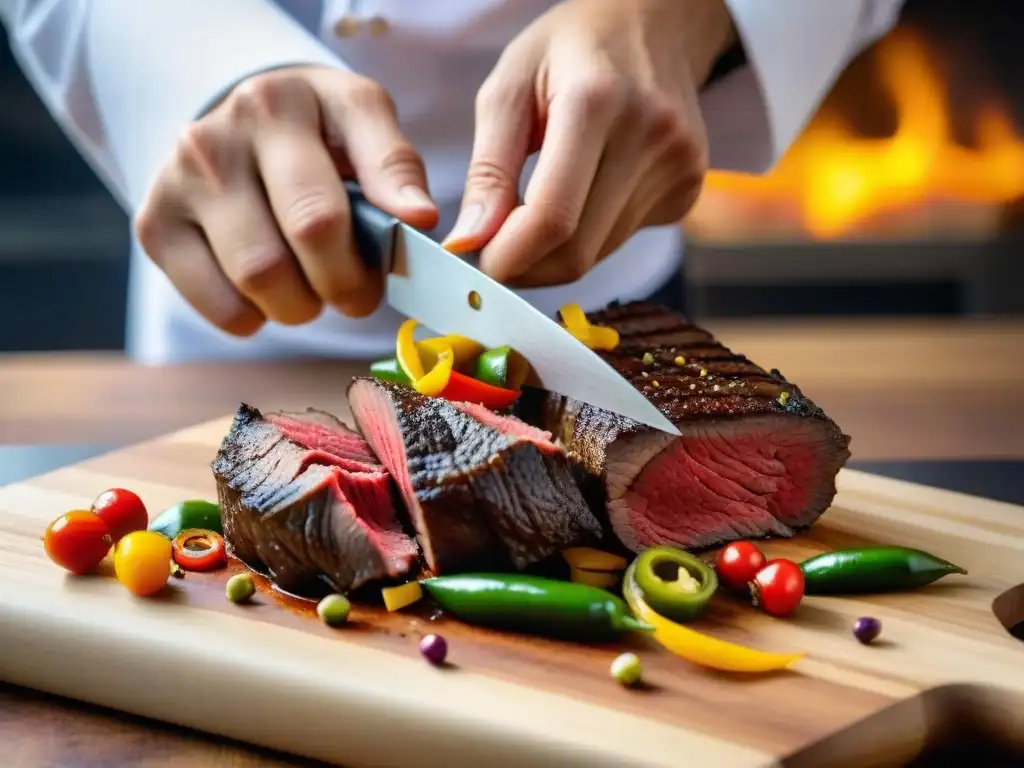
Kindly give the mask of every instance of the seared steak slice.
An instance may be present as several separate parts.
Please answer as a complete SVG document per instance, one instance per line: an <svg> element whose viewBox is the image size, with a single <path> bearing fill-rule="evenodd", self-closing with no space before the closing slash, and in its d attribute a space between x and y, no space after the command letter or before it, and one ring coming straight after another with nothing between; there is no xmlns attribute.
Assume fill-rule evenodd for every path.
<svg viewBox="0 0 1024 768"><path fill-rule="evenodd" d="M661 306L636 301L587 315L592 322L615 327L621 335L618 348L600 354L674 422L683 434L677 438L589 405L549 393L542 394L528 418L555 433L590 472L603 477L609 521L617 537L633 552L659 543L697 549L740 538L789 535L812 524L833 501L836 475L849 457L849 436L777 371L768 372L717 342L712 335Z"/></svg>
<svg viewBox="0 0 1024 768"><path fill-rule="evenodd" d="M520 569L565 547L599 539L601 526L583 500L564 452L551 441L551 436L510 417L502 417L470 404L455 405L443 399L425 397L406 387L370 378L355 378L349 385L348 398L357 426L392 475L404 499L429 568L436 574L476 568L494 568L506 563Z"/></svg>
<svg viewBox="0 0 1024 768"><path fill-rule="evenodd" d="M272 412L265 415L266 419L280 428L285 436L297 443L313 450L325 451L344 463L348 463L358 471L385 471L383 467L366 442L358 432L349 427L334 415L308 407L304 413Z"/></svg>
<svg viewBox="0 0 1024 768"><path fill-rule="evenodd" d="M414 541L402 531L396 519L389 476L357 434L329 415L318 412L261 414L258 410L242 403L212 465L221 506L225 538L235 555L254 569L267 573L280 588L299 594L325 581L334 591L347 592L367 582L405 574L419 554Z"/></svg>

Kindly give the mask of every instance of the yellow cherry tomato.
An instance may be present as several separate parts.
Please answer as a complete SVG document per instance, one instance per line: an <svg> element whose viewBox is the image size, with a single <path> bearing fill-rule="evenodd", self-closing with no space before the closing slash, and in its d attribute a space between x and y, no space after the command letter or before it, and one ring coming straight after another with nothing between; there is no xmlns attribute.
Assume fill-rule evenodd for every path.
<svg viewBox="0 0 1024 768"><path fill-rule="evenodd" d="M114 566L117 579L132 593L139 596L153 595L165 586L170 576L172 553L172 544L169 539L154 531L142 530L127 534L115 545Z"/></svg>

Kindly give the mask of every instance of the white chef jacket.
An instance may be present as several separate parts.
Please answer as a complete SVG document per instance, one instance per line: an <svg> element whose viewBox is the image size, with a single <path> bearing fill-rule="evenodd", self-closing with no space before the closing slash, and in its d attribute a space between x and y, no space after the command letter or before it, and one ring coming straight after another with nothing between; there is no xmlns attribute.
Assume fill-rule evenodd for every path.
<svg viewBox="0 0 1024 768"><path fill-rule="evenodd" d="M532 21L555 3L551 0L0 0L0 19L8 31L15 56L52 115L130 216L136 212L158 168L167 160L183 127L199 116L228 89L250 75L281 66L319 64L349 68L381 83L394 97L403 130L425 160L430 189L442 212L435 236L444 237L457 214L471 152L474 96L505 46ZM902 2L894 0L726 0L748 55L748 64L707 88L700 98L709 134L711 167L762 173L788 148L850 59L894 25ZM253 337L238 340L214 328L192 310L135 243L131 257L127 351L140 362L158 363L213 358L308 356L374 357L390 351L400 318L385 305L367 319L350 319L327 307L316 321L296 328L269 323ZM570 300L592 310L615 299L643 298L654 292L680 267L681 241L678 226L644 229L580 280L570 285L522 291L522 295L548 314ZM524 189L533 166L529 164L523 179Z"/></svg>

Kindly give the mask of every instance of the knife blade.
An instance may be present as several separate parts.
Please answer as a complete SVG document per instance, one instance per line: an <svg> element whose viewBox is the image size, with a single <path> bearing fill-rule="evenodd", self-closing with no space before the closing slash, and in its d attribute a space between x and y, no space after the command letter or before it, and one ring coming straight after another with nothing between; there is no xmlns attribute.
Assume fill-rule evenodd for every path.
<svg viewBox="0 0 1024 768"><path fill-rule="evenodd" d="M362 257L373 267L385 271L385 302L398 312L416 320L438 334L457 334L471 338L489 348L508 345L530 362L536 386L595 406L673 435L681 434L671 421L613 367L554 320L461 257L446 250L423 233L403 223L367 201L355 184L347 183L354 236Z"/></svg>

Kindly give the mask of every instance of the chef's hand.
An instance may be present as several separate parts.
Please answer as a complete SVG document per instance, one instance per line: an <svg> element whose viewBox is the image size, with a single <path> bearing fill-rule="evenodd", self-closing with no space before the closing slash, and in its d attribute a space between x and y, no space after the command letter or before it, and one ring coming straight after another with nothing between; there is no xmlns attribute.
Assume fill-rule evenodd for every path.
<svg viewBox="0 0 1024 768"><path fill-rule="evenodd" d="M379 304L383 277L366 268L355 247L343 177L357 178L368 200L411 225L430 229L436 225L439 213L429 196L422 160L399 129L391 99L380 85L350 72L325 68L290 68L255 76L236 87L218 106L186 129L170 161L161 169L136 219L136 232L142 247L200 314L225 331L242 337L254 333L268 319L292 326L314 320L326 303L351 316L365 316Z"/></svg>
<svg viewBox="0 0 1024 768"><path fill-rule="evenodd" d="M455 253L482 249L480 267L496 279L522 287L567 283L579 278L643 226L677 223L696 201L707 165L707 141L697 93L718 56L736 40L731 18L722 0L564 0L534 22L509 45L477 95L475 143L459 220L444 244ZM539 147L541 154L520 206L517 187L525 161Z"/></svg>

